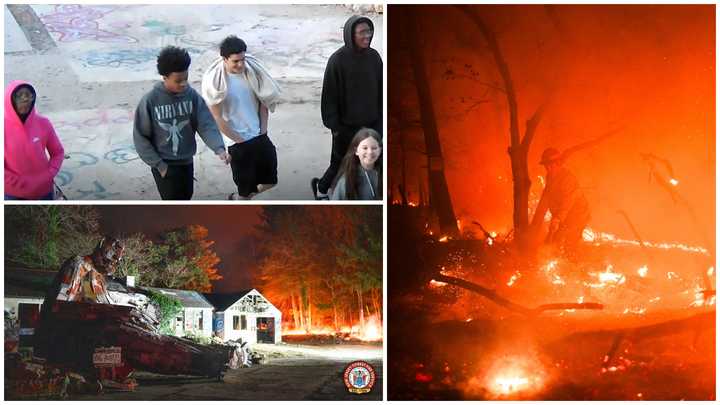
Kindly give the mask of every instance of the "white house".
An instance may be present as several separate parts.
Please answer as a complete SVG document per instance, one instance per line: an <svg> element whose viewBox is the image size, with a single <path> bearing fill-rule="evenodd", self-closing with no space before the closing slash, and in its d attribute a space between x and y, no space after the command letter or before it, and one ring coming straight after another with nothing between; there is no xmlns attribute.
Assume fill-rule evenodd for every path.
<svg viewBox="0 0 720 405"><path fill-rule="evenodd" d="M175 332L175 336L185 336L189 334L198 336L211 337L213 332L212 326L213 314L213 306L203 296L203 294L193 291L162 288L142 287L144 289L150 290L178 300L183 308L182 312L176 317Z"/></svg>
<svg viewBox="0 0 720 405"><path fill-rule="evenodd" d="M244 342L255 343L281 343L281 323L282 313L255 289L245 291L232 294L204 294L207 299L215 308L215 312L213 320L213 328L215 335L226 341L240 339Z"/></svg>

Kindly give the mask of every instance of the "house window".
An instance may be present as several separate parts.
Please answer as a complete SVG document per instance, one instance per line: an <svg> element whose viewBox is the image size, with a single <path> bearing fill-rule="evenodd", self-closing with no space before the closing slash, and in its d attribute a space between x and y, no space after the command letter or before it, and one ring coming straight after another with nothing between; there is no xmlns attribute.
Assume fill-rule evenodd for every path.
<svg viewBox="0 0 720 405"><path fill-rule="evenodd" d="M238 316L233 316L233 330L240 330L240 317Z"/></svg>
<svg viewBox="0 0 720 405"><path fill-rule="evenodd" d="M198 328L199 330L203 330L203 311L200 311L199 313L198 324Z"/></svg>
<svg viewBox="0 0 720 405"><path fill-rule="evenodd" d="M247 322L246 315L241 315L241 329L243 330L247 330Z"/></svg>

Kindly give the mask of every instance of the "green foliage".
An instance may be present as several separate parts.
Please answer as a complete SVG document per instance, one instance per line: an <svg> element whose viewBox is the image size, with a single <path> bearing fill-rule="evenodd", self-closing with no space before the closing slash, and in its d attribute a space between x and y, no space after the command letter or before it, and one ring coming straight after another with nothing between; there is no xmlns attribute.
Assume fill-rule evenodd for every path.
<svg viewBox="0 0 720 405"><path fill-rule="evenodd" d="M119 276L131 275L138 277L137 283L141 285L162 288L186 289L203 292L210 292L212 288L211 281L222 278L217 273L216 267L220 260L211 248L214 242L207 239L207 229L201 226L193 225L168 231L160 235L160 241L154 242L142 234L136 234L123 239L125 246L125 258L117 270Z"/></svg>
<svg viewBox="0 0 720 405"><path fill-rule="evenodd" d="M209 344L213 343L212 338L210 337L200 335L190 331L185 334L185 338L193 341L193 342L205 345L209 345Z"/></svg>
<svg viewBox="0 0 720 405"><path fill-rule="evenodd" d="M174 335L175 331L175 322L176 318L182 311L182 306L179 300L175 298L167 296L161 293L150 290L147 290L146 294L151 302L158 308L160 320L160 332L167 335Z"/></svg>
<svg viewBox="0 0 720 405"><path fill-rule="evenodd" d="M5 250L6 260L15 264L33 268L57 269L65 259L77 255L85 255L91 253L101 236L99 232L99 212L92 206L22 205L22 206L5 206Z"/></svg>

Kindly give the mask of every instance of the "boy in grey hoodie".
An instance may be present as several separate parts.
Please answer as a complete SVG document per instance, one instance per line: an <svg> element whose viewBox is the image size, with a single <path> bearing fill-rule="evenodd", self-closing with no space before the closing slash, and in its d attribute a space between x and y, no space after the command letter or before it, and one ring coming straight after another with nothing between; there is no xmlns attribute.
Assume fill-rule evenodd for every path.
<svg viewBox="0 0 720 405"><path fill-rule="evenodd" d="M190 200L193 194L193 157L197 150L195 132L199 133L205 144L227 165L230 161L222 137L204 100L188 83L188 71L191 59L185 49L169 46L162 49L157 59L157 68L164 81L155 84L152 90L142 98L135 112L133 139L138 155L150 167L159 192L163 200Z"/></svg>

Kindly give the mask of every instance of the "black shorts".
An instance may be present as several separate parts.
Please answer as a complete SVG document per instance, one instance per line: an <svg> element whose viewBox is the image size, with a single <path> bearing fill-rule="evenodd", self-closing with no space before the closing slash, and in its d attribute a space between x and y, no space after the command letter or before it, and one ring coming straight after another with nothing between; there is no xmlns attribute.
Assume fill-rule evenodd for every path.
<svg viewBox="0 0 720 405"><path fill-rule="evenodd" d="M228 151L231 157L231 168L233 176L233 180L238 188L238 195L245 197L258 192L257 184L277 184L277 156L275 147L267 135L265 134L244 142L235 144L229 147Z"/></svg>

